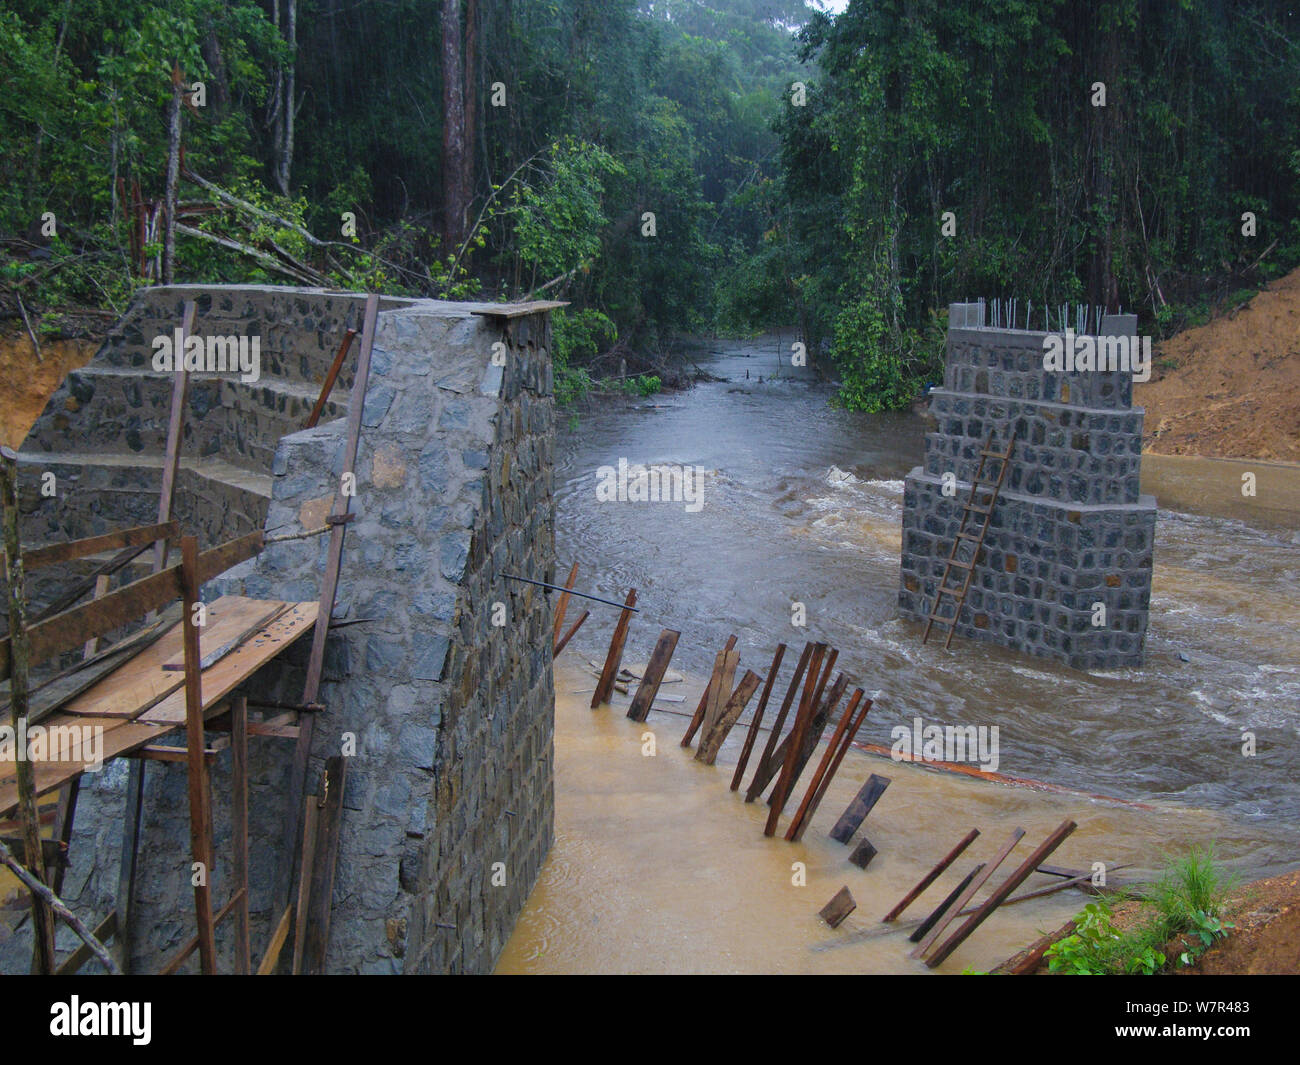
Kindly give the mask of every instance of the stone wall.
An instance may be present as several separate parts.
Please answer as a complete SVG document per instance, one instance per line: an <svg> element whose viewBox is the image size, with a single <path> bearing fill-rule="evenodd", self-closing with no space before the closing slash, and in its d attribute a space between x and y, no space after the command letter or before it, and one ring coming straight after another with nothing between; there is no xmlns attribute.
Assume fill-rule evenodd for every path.
<svg viewBox="0 0 1300 1065"><path fill-rule="evenodd" d="M472 313L470 305L401 300L379 314L341 581L329 643L308 780L313 789L326 756L350 751L327 966L328 972L489 972L512 929L553 839L553 688L550 647L551 604L541 590L502 575L554 580L552 472L554 413L546 313L509 320ZM153 763L148 767L133 930L135 970L155 971L193 932L184 769ZM252 424L240 438L232 415L211 458L235 454L246 471L269 455L261 509L271 534L319 527L338 487L346 428L342 418L276 436L272 452L260 447L277 426ZM255 737L250 744L253 942L259 953L284 903L276 877L282 854L291 743ZM86 783L71 850L68 897L92 920L113 907L124 768L118 763ZM240 314L267 301L293 317L301 341L309 318L325 330L303 361L273 338L272 350L287 349L260 382L285 397L284 380L324 376L350 294L235 289L203 291L210 304ZM328 540L319 538L278 544L204 588L205 599L224 594L316 600ZM117 369L137 371L144 328L133 343L114 338L89 369L106 415L129 418L131 387L106 388ZM304 640L247 685L260 698L299 699L309 641ZM76 434L83 411L66 407L70 386L50 404L39 436L23 448L33 477L57 451L50 433ZM228 894L228 755L212 766L218 858L212 879L217 906ZM226 537L248 519L237 501L208 498L189 513L213 537ZM39 527L79 536L98 529L88 515L44 503L32 517ZM0 946L3 971L25 967L22 936ZM146 295L147 306L169 305L182 297L174 290ZM223 968L232 964L228 927L217 934ZM306 410L284 411L283 426L296 429ZM70 415L65 430L53 424L62 410ZM332 411L343 414L346 392Z"/></svg>
<svg viewBox="0 0 1300 1065"><path fill-rule="evenodd" d="M1044 332L984 328L982 304L951 307L944 386L930 391L930 408L938 429L926 435L925 465L912 471L905 480L900 613L921 622L929 616L989 432L998 451L1014 436L1016 448L981 551L973 558L971 542L962 541L957 558L975 565L968 594L957 619L956 634L997 643L1089 670L1141 664L1148 615L1156 508L1154 498L1139 494L1142 410L1131 408L1131 375L1123 370L1050 372L1043 369ZM1129 316L1103 319L1101 334L1132 335L1136 322ZM954 475L956 492L944 493L944 474ZM950 616L953 601L945 596L939 613ZM965 573L955 569L948 586L960 585ZM998 463L990 461L985 477L996 477Z"/></svg>

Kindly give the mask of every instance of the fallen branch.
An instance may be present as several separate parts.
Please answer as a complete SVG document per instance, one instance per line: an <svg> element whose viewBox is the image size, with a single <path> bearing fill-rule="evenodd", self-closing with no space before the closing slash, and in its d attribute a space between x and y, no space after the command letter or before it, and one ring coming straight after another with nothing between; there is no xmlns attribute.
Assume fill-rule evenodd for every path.
<svg viewBox="0 0 1300 1065"><path fill-rule="evenodd" d="M15 296L19 310L28 334L32 342L38 362L43 362L43 357L38 339L32 327L20 295L15 290Z"/></svg>
<svg viewBox="0 0 1300 1065"><path fill-rule="evenodd" d="M178 223L176 229L178 233L204 240L249 256L259 261L265 266L294 280L312 286L321 284L320 275L313 277L292 268L269 253L230 238L224 237Z"/></svg>
<svg viewBox="0 0 1300 1065"><path fill-rule="evenodd" d="M0 840L0 863L6 866L32 893L39 898L73 930L112 975L123 975L121 970L107 949L53 891L32 875L13 855L4 842Z"/></svg>

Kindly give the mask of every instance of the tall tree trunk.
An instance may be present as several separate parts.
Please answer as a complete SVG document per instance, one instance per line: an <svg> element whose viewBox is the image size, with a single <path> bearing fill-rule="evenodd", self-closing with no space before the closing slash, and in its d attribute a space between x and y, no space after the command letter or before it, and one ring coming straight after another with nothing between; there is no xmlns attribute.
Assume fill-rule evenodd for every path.
<svg viewBox="0 0 1300 1065"><path fill-rule="evenodd" d="M444 243L450 249L457 247L464 240L468 205L465 189L466 135L466 119L460 0L443 0L442 13L443 147Z"/></svg>
<svg viewBox="0 0 1300 1065"><path fill-rule="evenodd" d="M278 191L283 195L289 195L294 145L294 130L296 82L296 0L285 0L284 14L282 19L280 0L275 0L273 7L273 21L291 50L290 59L284 67L276 71L272 89L273 180Z"/></svg>
<svg viewBox="0 0 1300 1065"><path fill-rule="evenodd" d="M478 0L466 0L464 104L465 112L465 151L462 173L462 192L467 213L474 194L476 165L475 158L477 135L479 94L478 77L478 47L479 43Z"/></svg>
<svg viewBox="0 0 1300 1065"><path fill-rule="evenodd" d="M174 64L172 77L173 90L168 119L169 143L164 210L164 235L161 277L163 284L172 284L174 279L175 242L182 129L182 76L179 66Z"/></svg>

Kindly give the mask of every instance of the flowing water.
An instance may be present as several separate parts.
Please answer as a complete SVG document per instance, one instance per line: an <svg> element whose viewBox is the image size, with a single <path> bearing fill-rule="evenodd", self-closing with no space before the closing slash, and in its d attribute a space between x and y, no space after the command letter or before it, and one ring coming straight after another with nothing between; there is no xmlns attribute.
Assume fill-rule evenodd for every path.
<svg viewBox="0 0 1300 1065"><path fill-rule="evenodd" d="M791 845L762 839L760 804L746 806L726 790L742 730L737 728L714 769L698 766L676 744L685 722L658 712L648 722L663 744L654 760L639 751L642 730L617 714L592 714L576 691L595 682L575 667L604 656L616 612L600 605L561 659L557 682L557 845L500 968L535 969L897 969L904 951L877 938L846 948L812 915L843 882L878 916L971 825L984 825L988 851L1017 823L1030 830L1024 850L1067 815L1081 828L1061 852L1078 862L1127 861L1143 872L1158 868L1165 848L1206 841L1245 878L1282 870L1300 856L1300 608L1300 468L1275 465L1145 457L1144 488L1160 502L1145 666L1093 674L965 640L920 646L920 626L895 618L903 476L921 461L925 423L917 414L868 415L832 409L833 389L788 366L789 336L751 343L716 343L696 353L696 362L721 379L682 393L604 405L561 432L556 471L558 568L580 561L579 589L617 600L635 586L641 611L633 622L626 661L644 660L661 627L682 630L673 666L687 675L680 711L690 711L717 649L734 632L744 667L764 674L776 644L820 639L840 649L839 667L877 699L860 739L888 747L893 727L920 717L927 724L998 727L999 772L1151 807L1104 803L953 778L853 753L798 852L809 867L809 898L789 899ZM703 507L681 502L601 502L597 471L620 461L704 468ZM866 874L850 866L824 831L872 770L896 779L868 824L881 855ZM1034 925L1079 908L1069 892L991 923L966 961L981 964L1032 938ZM776 893L749 897L744 914L734 905L738 877ZM1255 473L1256 495L1242 496L1242 472ZM1244 732L1254 736L1255 756L1243 755ZM578 918L594 913L599 933Z"/></svg>

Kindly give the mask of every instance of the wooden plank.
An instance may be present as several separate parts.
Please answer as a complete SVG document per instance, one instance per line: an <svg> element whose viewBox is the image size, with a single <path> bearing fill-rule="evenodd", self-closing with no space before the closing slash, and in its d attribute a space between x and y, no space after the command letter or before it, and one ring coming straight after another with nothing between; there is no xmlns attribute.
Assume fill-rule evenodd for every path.
<svg viewBox="0 0 1300 1065"><path fill-rule="evenodd" d="M80 558L110 550L118 551L139 546L146 546L160 539L174 539L179 536L179 524L169 520L150 525L136 527L81 539L34 548L24 552L24 565L29 571L55 564L65 564Z"/></svg>
<svg viewBox="0 0 1300 1065"><path fill-rule="evenodd" d="M615 628L602 672L591 701L591 708L595 709L609 700L620 667L632 612L631 608L636 605L636 589L632 588L629 592Z"/></svg>
<svg viewBox="0 0 1300 1065"><path fill-rule="evenodd" d="M701 695L700 700L680 743L681 747L689 747L703 722L712 689L712 673L709 682ZM730 651L736 646L737 638L734 634L730 634L724 646L724 651ZM720 659L715 658L715 672L717 668L717 663Z"/></svg>
<svg viewBox="0 0 1300 1065"><path fill-rule="evenodd" d="M846 845L851 841L852 837L878 801L891 782L889 778L872 773L828 834L832 839Z"/></svg>
<svg viewBox="0 0 1300 1065"><path fill-rule="evenodd" d="M201 640L202 657L200 661L201 669L206 670L249 639L256 635L289 609L291 604L287 602L271 601L269 606L264 601L246 600L258 605L260 609L251 624L246 624L231 636L229 624L220 632L210 625L204 625ZM181 671L185 668L184 655L177 655L164 662L161 668L166 671Z"/></svg>
<svg viewBox="0 0 1300 1065"><path fill-rule="evenodd" d="M901 899L899 903L882 918L884 923L892 922L944 872L974 841L980 834L979 829L973 829L947 854Z"/></svg>
<svg viewBox="0 0 1300 1065"><path fill-rule="evenodd" d="M159 975L174 975L200 945L200 938L196 935L186 942L180 949L162 968ZM247 900L242 891L237 891L221 908L215 915L213 919L214 928L242 903L246 904Z"/></svg>
<svg viewBox="0 0 1300 1065"><path fill-rule="evenodd" d="M863 837L849 857L849 861L859 868L865 870L878 852L868 839Z"/></svg>
<svg viewBox="0 0 1300 1065"><path fill-rule="evenodd" d="M1034 870L1037 866L1055 851L1077 826L1075 822L1067 819L1003 882L976 913L971 916L926 962L928 967L933 968L942 963Z"/></svg>
<svg viewBox="0 0 1300 1065"><path fill-rule="evenodd" d="M324 793L320 801L316 846L312 870L306 945L303 956L303 965L306 975L323 973L329 940L335 871L340 838L347 762L347 757L333 756L325 762Z"/></svg>
<svg viewBox="0 0 1300 1065"><path fill-rule="evenodd" d="M788 802L808 762L814 754L834 711L848 684L848 678L841 672L824 701L816 704L817 708L811 719L810 726L801 748L794 750L792 746L787 752L788 759L793 751L793 766L788 789L783 801ZM770 806L775 800L775 788L768 800Z"/></svg>
<svg viewBox="0 0 1300 1065"><path fill-rule="evenodd" d="M819 676L824 656L828 648L825 643L816 643L814 648L802 697L790 737L788 751L782 765L781 771L774 789L763 834L769 837L774 834L777 822L795 778L793 772L795 763L809 733L816 708L816 697L813 686L820 693Z"/></svg>
<svg viewBox="0 0 1300 1065"><path fill-rule="evenodd" d="M230 712L232 761L231 776L231 818L232 850L231 869L234 888L241 900L236 913L235 952L235 970L238 975L251 974L250 918L248 896L249 882L247 738L248 734L247 699L241 694L232 699Z"/></svg>
<svg viewBox="0 0 1300 1065"><path fill-rule="evenodd" d="M590 611L584 610L583 614L579 617L554 647L553 652L553 659L559 655L563 651L567 644L590 616Z"/></svg>
<svg viewBox="0 0 1300 1065"><path fill-rule="evenodd" d="M315 629L319 604L311 602L292 604L291 609L270 625L266 639L250 640L232 652L203 674L204 711L206 715L221 705L227 695L294 642ZM134 720L157 725L175 725L185 722L185 705L183 689L172 693ZM315 716L308 714L304 723L312 720Z"/></svg>
<svg viewBox="0 0 1300 1065"><path fill-rule="evenodd" d="M481 303L472 305L469 311L471 315L495 318L511 319L558 309L569 305L568 301L531 301L516 303Z"/></svg>
<svg viewBox="0 0 1300 1065"><path fill-rule="evenodd" d="M909 942L917 943L924 939L943 915L952 909L965 892L975 878L985 867L986 863L981 862L977 864L927 917L921 921L917 928L909 936Z"/></svg>
<svg viewBox="0 0 1300 1065"><path fill-rule="evenodd" d="M701 728L701 746L717 725L730 694L733 690L736 670L737 670L740 656L738 650L723 651L721 673L715 673L716 683L711 685L705 713Z"/></svg>
<svg viewBox="0 0 1300 1065"><path fill-rule="evenodd" d="M282 949L290 928L290 921L293 911L292 907L287 907L280 918L274 931L266 952L257 969L257 975L268 975L274 972Z"/></svg>
<svg viewBox="0 0 1300 1065"><path fill-rule="evenodd" d="M106 762L136 747L153 741L171 730L149 724L143 725L132 722L121 722L120 726L105 731L103 757ZM74 761L45 761L34 766L36 793L38 797L54 791L73 777L85 771L86 763L81 759ZM0 817L8 816L17 803L16 783L11 774L8 778L0 777ZM70 723L84 723L88 719L69 719Z"/></svg>
<svg viewBox="0 0 1300 1065"><path fill-rule="evenodd" d="M182 579L184 610L182 620L186 662L184 681L186 708L186 748L188 755L187 781L192 857L202 875L193 878L200 968L205 976L216 972L214 926L211 899L211 879L214 873L211 806L207 761L204 755L204 728L199 629L194 623L194 607L200 600L197 539L191 535L181 538L182 560Z"/></svg>
<svg viewBox="0 0 1300 1065"><path fill-rule="evenodd" d="M864 696L863 690L858 688L847 705L806 790L804 797L792 818L785 837L787 841L797 841L802 835L802 827L806 815L811 814L810 807L830 769L831 764L839 753L850 724L856 721L858 706Z"/></svg>
<svg viewBox="0 0 1300 1065"><path fill-rule="evenodd" d="M56 615L76 603L86 592L95 590L94 598L99 598L108 591L110 576L127 565L147 549L151 545L147 544L126 548L98 567L91 573L80 579L40 611L32 621L38 621ZM85 653L89 658L94 652L93 648ZM87 647L95 641L88 641Z"/></svg>
<svg viewBox="0 0 1300 1065"><path fill-rule="evenodd" d="M872 699L866 699L859 708L857 715L852 721L833 758L827 772L817 787L808 810L799 820L793 837L795 841L800 840L806 828L811 822L844 758L852 745L873 704ZM862 690L858 688L855 700L862 694Z"/></svg>
<svg viewBox="0 0 1300 1065"><path fill-rule="evenodd" d="M575 561L572 566L564 587L557 601L553 629L553 646L558 648L563 625L570 597L570 590L574 587L579 567L579 562ZM558 655L558 650L553 653Z"/></svg>
<svg viewBox="0 0 1300 1065"><path fill-rule="evenodd" d="M302 820L303 830L303 845L298 878L298 889L295 911L294 945L290 970L293 975L302 973L302 963L307 937L307 923L317 840L320 807L318 795L310 794L305 797Z"/></svg>
<svg viewBox="0 0 1300 1065"><path fill-rule="evenodd" d="M29 570L38 570L46 566L57 566L106 551L120 551L129 547L147 546L158 540L173 540L181 534L181 527L174 521L161 521L152 525L136 525L132 528L64 542L31 549L22 553L22 564Z"/></svg>
<svg viewBox="0 0 1300 1065"><path fill-rule="evenodd" d="M782 642L777 647L765 681L763 691L747 732L746 738L730 784L730 790L735 793L738 789L748 764L783 657L787 647Z"/></svg>
<svg viewBox="0 0 1300 1065"><path fill-rule="evenodd" d="M1040 966L1048 948L1076 932L1075 918L1071 918L1053 932L1044 935L1019 952L989 971L990 975L1032 975Z"/></svg>
<svg viewBox="0 0 1300 1065"><path fill-rule="evenodd" d="M314 630L301 703L316 703L322 674L325 651L338 585L346 531L345 519L350 509L351 494L344 491L344 484L354 476L379 308L379 296L372 293L367 296L362 320L362 341L349 400L346 438L338 488L335 494L331 516L339 520L332 525L317 610L318 622ZM285 839L289 845L282 852L277 878L287 900L291 894L294 860L301 846L299 815L314 731L315 715L309 715L301 727L290 768Z"/></svg>
<svg viewBox="0 0 1300 1065"><path fill-rule="evenodd" d="M1023 829L1017 828L999 851L982 871L978 871L952 905L936 922L934 926L919 943L910 956L914 958L922 957L930 950L932 945L956 917L960 911L1011 852L1025 834Z"/></svg>
<svg viewBox="0 0 1300 1065"><path fill-rule="evenodd" d="M184 686L184 675L164 671L165 664L180 653L183 661L183 626L177 624L144 649L80 694L65 702L64 713L104 717L134 718ZM246 628L250 618L263 614L267 608L263 602L240 597L224 597L206 607L207 623L201 630L211 646Z"/></svg>
<svg viewBox="0 0 1300 1065"><path fill-rule="evenodd" d="M179 470L183 435L183 424L189 388L189 376L180 357L186 338L193 333L196 315L196 306L194 300L185 300L182 310L182 320L176 342L178 346L176 353L178 366L173 374L168 425L159 499L158 522L165 522L171 519L175 484ZM154 571L163 570L166 561L167 543L160 539L155 546Z"/></svg>
<svg viewBox="0 0 1300 1065"><path fill-rule="evenodd" d="M639 686L626 715L629 719L640 722L646 721L649 712L656 697L680 636L680 631L663 629L648 662Z"/></svg>
<svg viewBox="0 0 1300 1065"><path fill-rule="evenodd" d="M799 686L811 655L813 644L807 641L804 648L776 719L771 730L762 755L746 794L745 803L753 802L760 794L775 773L778 763L776 753L780 732Z"/></svg>
<svg viewBox="0 0 1300 1065"><path fill-rule="evenodd" d="M840 889L832 899L819 911L819 915L832 929L836 928L856 909L857 905L855 900L847 885Z"/></svg>
<svg viewBox="0 0 1300 1065"><path fill-rule="evenodd" d="M761 679L752 671L748 669L727 701L712 731L704 735L694 758L708 765L713 765L724 741L758 687Z"/></svg>
<svg viewBox="0 0 1300 1065"><path fill-rule="evenodd" d="M180 597L180 566L176 565L130 583L102 597L80 605L32 626L29 630L33 663L47 660L55 655L81 647L89 640L106 634L126 623L158 610ZM200 585L260 551L263 533L255 532L202 553L196 561ZM9 636L0 640L0 681L9 677Z"/></svg>

